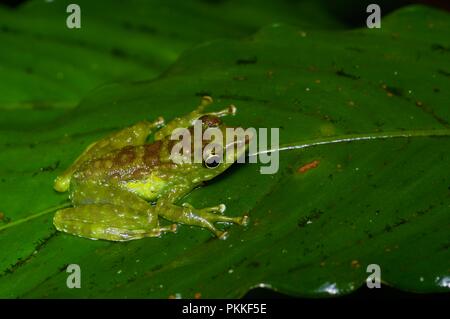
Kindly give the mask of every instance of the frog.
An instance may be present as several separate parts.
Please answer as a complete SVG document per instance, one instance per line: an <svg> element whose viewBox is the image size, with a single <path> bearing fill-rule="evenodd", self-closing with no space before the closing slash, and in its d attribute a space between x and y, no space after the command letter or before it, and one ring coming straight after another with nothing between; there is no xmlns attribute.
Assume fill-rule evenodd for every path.
<svg viewBox="0 0 450 319"><path fill-rule="evenodd" d="M176 117L167 124L162 116L152 121L144 120L114 132L90 144L72 164L54 180L54 189L58 192L68 192L71 206L56 211L53 220L54 227L59 231L89 239L121 242L149 237L160 237L164 234L177 231L178 224L197 226L208 230L219 239L226 239L229 231L217 229L216 223L234 224L246 226L249 219L248 215L234 217L225 215L226 206L222 203L213 207L197 208L186 202L178 204L188 194L196 188L203 186L206 182L225 172L240 156L244 156L249 140L245 140L244 147L237 147L232 158L219 161L213 150L200 163L192 161L175 161L170 156L174 141L171 137L173 131L179 128L185 128L191 130L195 121L201 121L203 128L213 127L225 132L227 127L222 121L222 117L236 114L237 106L231 105L217 112L207 112L205 108L213 103L211 96L203 96L198 107L184 116ZM243 140L234 140L228 144L223 143L223 149L238 146ZM168 226L162 226L160 219L171 222ZM203 150L205 146L203 142L199 147Z"/></svg>

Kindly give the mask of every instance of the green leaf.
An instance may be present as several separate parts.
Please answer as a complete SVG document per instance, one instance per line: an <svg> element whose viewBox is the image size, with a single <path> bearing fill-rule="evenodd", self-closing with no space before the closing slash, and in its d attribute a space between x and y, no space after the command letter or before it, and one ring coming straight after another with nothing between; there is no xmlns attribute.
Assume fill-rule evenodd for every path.
<svg viewBox="0 0 450 319"><path fill-rule="evenodd" d="M311 0L299 2L291 1L245 1L177 1L156 0L148 1L128 1L125 6L122 1L93 1L81 0L77 2L81 9L81 29L70 29L66 27L66 8L73 0L56 1L28 1L14 11L0 6L0 41L5 49L0 51L0 78L5 79L0 87L0 127L16 129L20 126L26 130L31 125L49 125L66 110L75 106L86 93L97 86L116 81L147 80L156 77L177 59L182 51L202 42L217 38L236 38L249 35L257 31L261 26L280 21L311 27L330 28L342 28L343 24L322 8L321 4Z"/></svg>
<svg viewBox="0 0 450 319"><path fill-rule="evenodd" d="M77 108L68 111L45 127L30 126L27 130L11 129L0 134L2 146L0 191L3 219L10 219L0 229L0 297L163 297L179 295L189 299L200 293L202 297L241 297L252 287L265 286L293 295L320 296L346 294L365 284L368 264L380 264L382 282L404 290L422 292L449 291L449 281L450 141L449 77L450 67L448 34L450 30L448 13L412 5L383 19L381 29L361 29L350 31L321 31L279 24L267 26L251 37L239 40L228 39L211 41L187 50L175 64L157 80L106 85L90 93ZM248 227L231 226L227 241L214 240L206 230L181 226L177 234L124 243L87 240L56 232L51 223L53 213L46 213L49 207L63 203L68 196L52 191L52 181L86 146L106 133L145 118L151 119L161 115L168 119L192 110L202 94L212 95L219 107L233 102L238 108L236 116L227 120L227 124L249 127L279 127L281 145L279 171L273 175L261 175L256 164L234 165L229 171L189 195L185 200L197 207L226 203L230 215L250 214L251 222ZM67 264L79 264L82 271L82 289L67 289ZM298 169L313 161L316 166L307 170Z"/></svg>

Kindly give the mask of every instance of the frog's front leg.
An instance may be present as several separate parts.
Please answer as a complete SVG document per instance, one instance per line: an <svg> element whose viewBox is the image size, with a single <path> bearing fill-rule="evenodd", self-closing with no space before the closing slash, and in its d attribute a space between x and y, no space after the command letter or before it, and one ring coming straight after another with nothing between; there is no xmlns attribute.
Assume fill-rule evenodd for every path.
<svg viewBox="0 0 450 319"><path fill-rule="evenodd" d="M160 116L156 121L152 122L146 121L137 122L136 124L113 133L108 136L93 143L87 147L81 155L77 158L73 164L69 167L60 175L56 179L54 185L54 189L60 192L64 192L68 190L73 173L85 162L92 159L98 158L112 151L128 146L136 146L143 145L148 137L152 132L155 129L159 128L164 125L164 119Z"/></svg>
<svg viewBox="0 0 450 319"><path fill-rule="evenodd" d="M226 239L228 232L218 230L214 225L215 222L220 222L235 223L241 225L246 225L248 221L248 216L238 217L230 217L221 214L225 211L225 205L221 204L217 206L200 209L195 208L189 204L185 203L181 206L175 205L167 201L159 200L155 208L156 213L160 216L171 221L188 225L203 227L208 229L221 239Z"/></svg>
<svg viewBox="0 0 450 319"><path fill-rule="evenodd" d="M216 112L205 112L206 107L213 103L213 99L208 96L203 96L201 100L200 105L193 111L189 113L182 117L178 117L169 122L165 126L155 133L155 140L160 140L165 137L170 136L175 129L182 128L187 128L193 125L195 120L201 119L204 116L210 116L218 118L229 115L234 115L238 109L234 105L230 105L226 108Z"/></svg>

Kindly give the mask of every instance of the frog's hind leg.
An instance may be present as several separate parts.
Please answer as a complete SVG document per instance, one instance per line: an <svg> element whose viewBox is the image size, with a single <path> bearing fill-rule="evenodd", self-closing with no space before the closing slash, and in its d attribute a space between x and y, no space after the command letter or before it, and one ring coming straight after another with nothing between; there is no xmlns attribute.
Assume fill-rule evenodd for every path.
<svg viewBox="0 0 450 319"><path fill-rule="evenodd" d="M88 146L84 151L75 161L75 162L60 175L56 179L54 185L54 189L60 192L63 192L68 190L73 173L85 162L102 156L114 150L120 149L127 146L136 146L143 145L148 137L154 129L156 129L164 125L164 119L160 117L154 122L143 121L139 122L134 125L115 132L106 137L95 142Z"/></svg>
<svg viewBox="0 0 450 319"><path fill-rule="evenodd" d="M101 185L94 182L82 182L74 181L70 196L71 201L74 206L97 204L111 204L117 206L126 206L138 211L151 213L155 209L148 202L133 193L118 187Z"/></svg>
<svg viewBox="0 0 450 319"><path fill-rule="evenodd" d="M61 231L87 238L94 239L103 239L115 241L121 241L137 239L145 237L154 237L159 236L164 232L172 232L176 231L176 223L167 227L160 227L157 214L156 214L153 206L138 196L125 190L115 187L98 185L94 183L82 182L75 182L73 189L70 195L72 204L76 207L60 210L56 213L53 221L56 228Z"/></svg>
<svg viewBox="0 0 450 319"><path fill-rule="evenodd" d="M95 240L100 239L115 241L126 241L138 239L146 237L158 237L164 232L172 232L176 230L173 226L169 227L159 227L157 221L157 215L154 220L151 215L133 209L129 207L110 205L112 204L93 204L89 205L84 205L77 207L60 210L55 214L54 221L55 227L60 231L74 235Z"/></svg>
<svg viewBox="0 0 450 319"><path fill-rule="evenodd" d="M238 217L232 217L221 215L225 209L225 205L220 205L212 207L200 209L196 209L189 204L185 203L182 207L167 203L162 202L157 204L155 208L158 215L171 221L189 225L202 227L208 229L221 239L225 239L228 234L227 232L218 230L214 225L215 222L219 222L234 223L242 225L246 225L248 221L248 216Z"/></svg>

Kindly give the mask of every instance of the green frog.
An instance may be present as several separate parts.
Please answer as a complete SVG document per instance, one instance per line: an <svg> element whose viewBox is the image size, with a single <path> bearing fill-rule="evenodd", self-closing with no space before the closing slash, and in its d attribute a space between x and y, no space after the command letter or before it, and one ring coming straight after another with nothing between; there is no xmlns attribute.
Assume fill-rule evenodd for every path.
<svg viewBox="0 0 450 319"><path fill-rule="evenodd" d="M54 217L54 226L60 231L95 240L126 241L149 237L158 237L167 232L175 232L177 223L202 227L208 229L218 238L225 239L228 233L215 228L215 222L233 223L246 226L249 216L230 217L223 214L226 208L224 204L198 209L186 203L177 206L177 202L196 187L222 173L244 154L249 141L245 140L245 147L238 147L232 159L218 161L213 150L202 163L193 162L174 162L170 155L175 142L170 136L176 128L186 128L192 131L193 123L198 120L202 121L203 128L214 127L224 132L226 127L219 118L236 113L236 107L232 105L218 112L205 112L205 107L212 103L212 98L205 95L197 108L185 116L176 118L166 124L161 117L154 121L143 121L114 133L89 145L70 167L57 177L54 184L54 189L59 192L69 191L72 207L57 211ZM164 227L160 226L159 216L175 224ZM193 143L193 147L204 149L204 142L199 146ZM151 133L155 140L151 143L147 142ZM223 144L223 149L234 145Z"/></svg>

